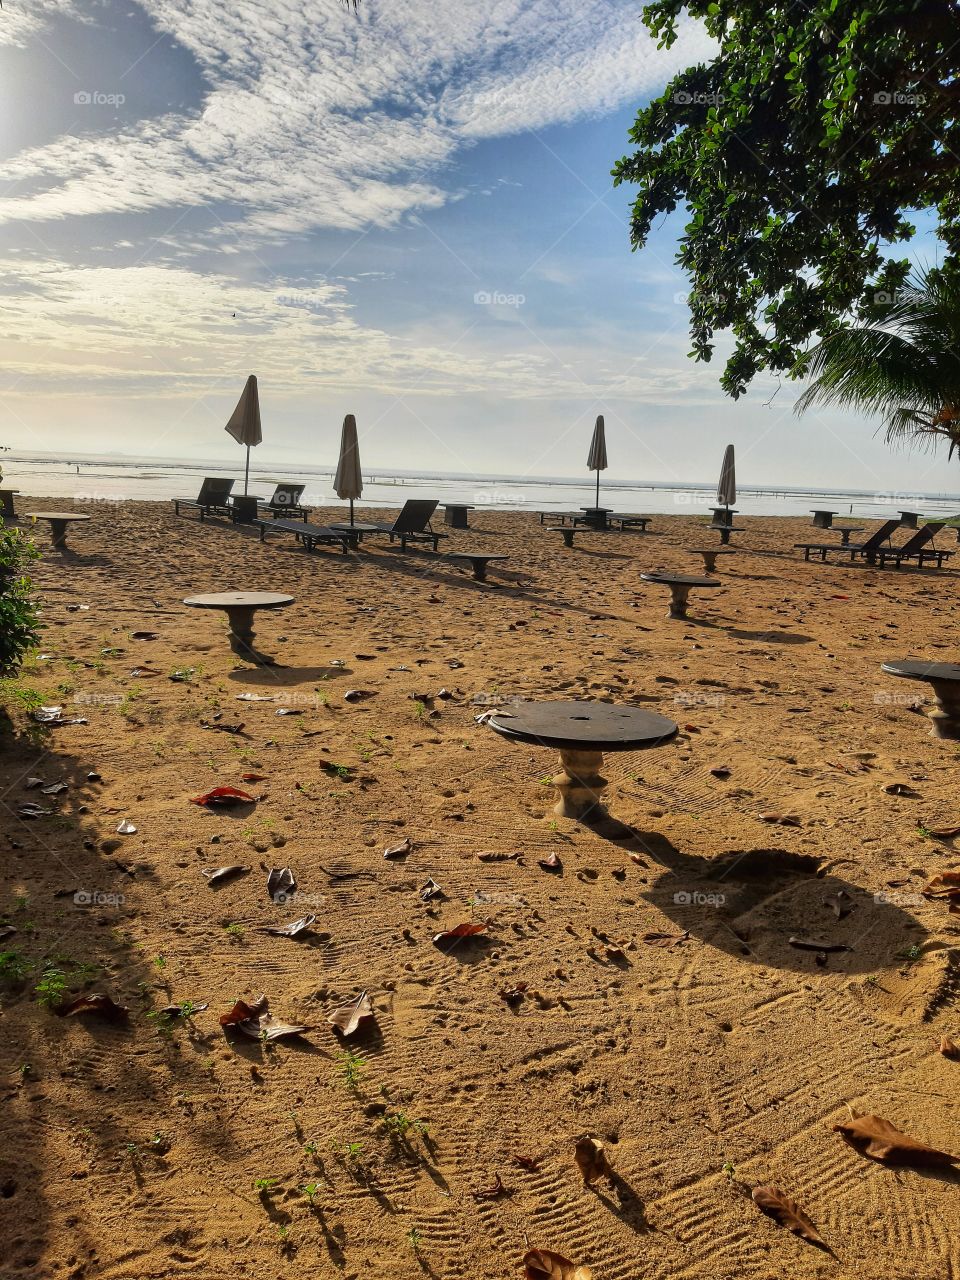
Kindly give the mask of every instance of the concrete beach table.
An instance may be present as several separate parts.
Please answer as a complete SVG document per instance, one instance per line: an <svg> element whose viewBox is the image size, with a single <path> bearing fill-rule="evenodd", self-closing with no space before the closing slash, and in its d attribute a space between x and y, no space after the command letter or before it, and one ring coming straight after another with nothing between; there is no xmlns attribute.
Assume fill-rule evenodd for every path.
<svg viewBox="0 0 960 1280"><path fill-rule="evenodd" d="M20 494L18 490L0 488L0 517L7 519L16 519L16 514L13 499L14 495Z"/></svg>
<svg viewBox="0 0 960 1280"><path fill-rule="evenodd" d="M449 560L460 560L469 562L473 570L473 575L475 579L482 582L486 581L487 564L492 561L501 561L509 558L506 554L499 553L495 554L485 552L458 551L446 553L445 558Z"/></svg>
<svg viewBox="0 0 960 1280"><path fill-rule="evenodd" d="M329 524L330 528L338 532L345 532L356 538L357 542L362 542L364 534L375 534L383 531L379 525L371 523L361 523L337 522Z"/></svg>
<svg viewBox="0 0 960 1280"><path fill-rule="evenodd" d="M44 519L50 522L52 546L57 549L67 549L66 536L68 525L73 522L88 521L91 517L87 515L70 512L30 512L26 513L28 517L34 520Z"/></svg>
<svg viewBox="0 0 960 1280"><path fill-rule="evenodd" d="M273 610L287 607L294 602L293 596L261 591L227 591L185 598L183 602L186 606L207 609L218 609L226 612L228 624L228 637L231 650L240 657L257 665L271 666L276 664L274 659L257 651L253 646L254 633L253 624L256 611L262 609Z"/></svg>
<svg viewBox="0 0 960 1280"><path fill-rule="evenodd" d="M698 575L655 573L641 574L641 580L669 587L671 592L669 616L675 618L687 618L687 599L690 590L694 588L714 588L722 585L719 579Z"/></svg>
<svg viewBox="0 0 960 1280"><path fill-rule="evenodd" d="M559 750L561 771L552 781L560 796L553 812L561 816L589 823L600 822L608 817L601 799L607 781L600 774L604 752L638 750L662 745L677 735L678 725L663 716L636 708L597 702L573 701L532 702L512 704L510 711L495 712L485 723L504 738Z"/></svg>
<svg viewBox="0 0 960 1280"><path fill-rule="evenodd" d="M920 513L909 511L899 511L900 521L901 525L905 528L910 528L917 529Z"/></svg>
<svg viewBox="0 0 960 1280"><path fill-rule="evenodd" d="M743 532L745 528L731 524L712 523L709 527L711 530L720 532L721 538L721 544L726 546L729 542L731 532Z"/></svg>
<svg viewBox="0 0 960 1280"><path fill-rule="evenodd" d="M575 517L575 522L584 523L593 528L600 529L607 529L607 516L612 513L612 509L595 507L583 507L580 509L583 514L579 517Z"/></svg>
<svg viewBox="0 0 960 1280"><path fill-rule="evenodd" d="M444 504L445 522L448 527L468 529L468 513L476 509L472 506L461 504Z"/></svg>
<svg viewBox="0 0 960 1280"><path fill-rule="evenodd" d="M738 513L738 509L734 509L723 507L712 507L712 521L714 525L732 524L732 516Z"/></svg>
<svg viewBox="0 0 960 1280"><path fill-rule="evenodd" d="M905 659L884 663L881 668L885 673L900 677L929 682L937 702L937 709L930 714L932 724L931 735L943 739L960 740L960 664L931 662L915 659Z"/></svg>
<svg viewBox="0 0 960 1280"><path fill-rule="evenodd" d="M689 548L688 552L692 555L699 555L703 558L705 573L712 574L716 572L716 557L737 554L736 548L722 546L710 548Z"/></svg>
<svg viewBox="0 0 960 1280"><path fill-rule="evenodd" d="M251 524L257 520L259 505L267 503L267 499L251 495L230 495L229 508L232 522L242 524Z"/></svg>
<svg viewBox="0 0 960 1280"><path fill-rule="evenodd" d="M864 532L864 527L833 525L832 528L834 532L840 533L841 537L841 546L845 547L849 545L851 534L860 533Z"/></svg>
<svg viewBox="0 0 960 1280"><path fill-rule="evenodd" d="M812 509L813 518L812 522L813 526L820 528L831 528L834 515L839 514L835 511L820 509Z"/></svg>

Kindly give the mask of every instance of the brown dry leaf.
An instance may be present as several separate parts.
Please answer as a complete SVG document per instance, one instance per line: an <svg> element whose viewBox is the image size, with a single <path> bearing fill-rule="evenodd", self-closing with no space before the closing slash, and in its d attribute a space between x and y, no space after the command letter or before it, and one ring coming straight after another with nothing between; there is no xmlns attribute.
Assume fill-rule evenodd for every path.
<svg viewBox="0 0 960 1280"><path fill-rule="evenodd" d="M759 820L772 824L796 827L802 826L800 816L790 813L766 812L758 814Z"/></svg>
<svg viewBox="0 0 960 1280"><path fill-rule="evenodd" d="M948 1166L958 1162L959 1158L931 1147L910 1137L899 1130L890 1122L877 1115L856 1115L847 1121L834 1125L833 1130L840 1133L849 1144L868 1157L894 1165L920 1166Z"/></svg>
<svg viewBox="0 0 960 1280"><path fill-rule="evenodd" d="M267 892L271 899L276 903L283 905L288 897L296 891L296 883L294 875L290 867L285 868L269 868L267 879Z"/></svg>
<svg viewBox="0 0 960 1280"><path fill-rule="evenodd" d="M926 826L925 828L928 834L934 837L944 839L952 839L960 835L960 826L934 827L930 827Z"/></svg>
<svg viewBox="0 0 960 1280"><path fill-rule="evenodd" d="M268 1011L268 1004L266 996L261 996L251 1005L239 999L230 1011L219 1018L220 1025L226 1028L233 1028L252 1039L263 1039L269 1041L292 1035L298 1035L308 1030L307 1026L297 1026L278 1021Z"/></svg>
<svg viewBox="0 0 960 1280"><path fill-rule="evenodd" d="M882 790L887 794L897 796L901 796L909 798L919 798L919 793L911 786L907 783L899 782L893 782L883 786Z"/></svg>
<svg viewBox="0 0 960 1280"><path fill-rule="evenodd" d="M797 1203L773 1186L756 1186L752 1192L752 1197L758 1208L793 1233L814 1244L827 1249L829 1248L810 1219Z"/></svg>
<svg viewBox="0 0 960 1280"><path fill-rule="evenodd" d="M519 1154L513 1154L510 1159L518 1166L529 1172L534 1172L539 1170L539 1159Z"/></svg>
<svg viewBox="0 0 960 1280"><path fill-rule="evenodd" d="M494 1200L504 1193L505 1189L499 1174L496 1174L493 1184L489 1187L470 1193L475 1201L483 1201Z"/></svg>
<svg viewBox="0 0 960 1280"><path fill-rule="evenodd" d="M483 851L476 855L479 860L485 862L496 862L513 860L520 861L522 856L518 853L509 853L493 851Z"/></svg>
<svg viewBox="0 0 960 1280"><path fill-rule="evenodd" d="M690 938L689 930L679 934L675 934L656 932L649 932L641 935L640 941L652 945L665 948L676 946Z"/></svg>
<svg viewBox="0 0 960 1280"><path fill-rule="evenodd" d="M433 936L432 941L436 946L446 941L454 941L487 932L487 924L463 923L448 930L440 932Z"/></svg>
<svg viewBox="0 0 960 1280"><path fill-rule="evenodd" d="M789 945L799 949L816 951L821 953L846 951L853 950L847 944L826 942L792 935L789 939Z"/></svg>
<svg viewBox="0 0 960 1280"><path fill-rule="evenodd" d="M940 1039L939 1052L944 1056L953 1060L960 1060L960 1047L953 1041L951 1037L945 1035Z"/></svg>
<svg viewBox="0 0 960 1280"><path fill-rule="evenodd" d="M375 1016L371 1000L367 992L363 991L353 1000L337 1008L333 1013L328 1016L327 1021L341 1032L344 1037L352 1035Z"/></svg>
<svg viewBox="0 0 960 1280"><path fill-rule="evenodd" d="M213 885L232 877L249 872L250 868L245 866L237 865L230 865L212 869L201 869L201 874L207 879L209 884Z"/></svg>
<svg viewBox="0 0 960 1280"><path fill-rule="evenodd" d="M603 1177L611 1178L611 1171L603 1144L594 1138L586 1137L577 1142L574 1154L575 1161L583 1177L585 1186L591 1186Z"/></svg>
<svg viewBox="0 0 960 1280"><path fill-rule="evenodd" d="M593 1280L593 1272L587 1266L578 1266L561 1255L546 1249L534 1249L527 1252L523 1257L524 1280Z"/></svg>
<svg viewBox="0 0 960 1280"><path fill-rule="evenodd" d="M638 854L630 852L628 856L637 865L643 867L647 867L648 863Z"/></svg>
<svg viewBox="0 0 960 1280"><path fill-rule="evenodd" d="M98 1014L112 1021L125 1021L129 1015L126 1007L119 1005L108 995L101 993L87 993L77 997L60 1007L57 1012L64 1016L70 1016L81 1013L91 1013Z"/></svg>
<svg viewBox="0 0 960 1280"><path fill-rule="evenodd" d="M933 877L922 891L923 895L930 898L950 898L960 893L960 871L947 871Z"/></svg>
<svg viewBox="0 0 960 1280"><path fill-rule="evenodd" d="M824 899L824 904L832 909L838 919L841 919L852 911L854 907L853 898L841 888L837 893Z"/></svg>
<svg viewBox="0 0 960 1280"><path fill-rule="evenodd" d="M537 865L543 870L549 872L562 872L563 865L559 857L556 852L552 852L547 858L539 859Z"/></svg>
<svg viewBox="0 0 960 1280"><path fill-rule="evenodd" d="M309 931L317 919L315 915L308 915L282 926L263 927L258 931L274 936L297 938L301 933Z"/></svg>
<svg viewBox="0 0 960 1280"><path fill-rule="evenodd" d="M413 845L409 837L399 844L385 849L383 856L386 860L406 857L413 851Z"/></svg>

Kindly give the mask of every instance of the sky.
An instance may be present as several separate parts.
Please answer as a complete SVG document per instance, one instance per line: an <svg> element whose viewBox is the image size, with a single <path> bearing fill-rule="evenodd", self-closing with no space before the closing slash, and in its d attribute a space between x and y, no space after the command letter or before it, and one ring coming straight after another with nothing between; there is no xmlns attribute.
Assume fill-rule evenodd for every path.
<svg viewBox="0 0 960 1280"><path fill-rule="evenodd" d="M736 403L718 389L725 338L712 365L689 359L687 281L674 262L683 212L662 221L642 252L629 250L630 188L612 189L609 169L628 148L633 116L680 68L712 56L709 38L688 22L672 50L658 50L631 0L363 0L356 17L334 0L149 0L5 0L0 15L0 443L18 450L193 458L233 455L224 428L249 372L258 375L264 436L257 461L323 465L334 461L344 413L357 415L363 460L380 468L533 476L573 476L582 472L595 416L605 415L610 466L626 480L709 481L728 441L736 443L741 482L936 492L960 488L946 457L890 451L868 420L827 410L795 418L796 388L762 378ZM934 260L935 246L927 234L914 245L918 260Z"/></svg>

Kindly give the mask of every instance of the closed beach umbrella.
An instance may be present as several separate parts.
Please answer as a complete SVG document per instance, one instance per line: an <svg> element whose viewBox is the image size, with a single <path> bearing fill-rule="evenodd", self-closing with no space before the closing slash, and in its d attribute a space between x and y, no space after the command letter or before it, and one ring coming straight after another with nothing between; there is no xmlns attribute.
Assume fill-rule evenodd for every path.
<svg viewBox="0 0 960 1280"><path fill-rule="evenodd" d="M717 501L719 505L729 509L736 504L736 482L734 445L729 443L724 454L717 493Z"/></svg>
<svg viewBox="0 0 960 1280"><path fill-rule="evenodd" d="M257 379L255 375L250 375L235 409L225 429L236 441L246 447L246 462L244 494L248 492L250 448L259 445L262 438Z"/></svg>
<svg viewBox="0 0 960 1280"><path fill-rule="evenodd" d="M596 422L588 456L587 465L589 470L597 471L596 490L596 506L599 507L599 491L600 471L606 469L608 464L605 442L605 434L604 419L602 415L598 415Z"/></svg>
<svg viewBox="0 0 960 1280"><path fill-rule="evenodd" d="M350 524L354 524L354 501L362 495L363 483L360 462L356 421L353 414L346 414L343 424L339 459L334 481L334 489L340 499L348 499L350 503Z"/></svg>

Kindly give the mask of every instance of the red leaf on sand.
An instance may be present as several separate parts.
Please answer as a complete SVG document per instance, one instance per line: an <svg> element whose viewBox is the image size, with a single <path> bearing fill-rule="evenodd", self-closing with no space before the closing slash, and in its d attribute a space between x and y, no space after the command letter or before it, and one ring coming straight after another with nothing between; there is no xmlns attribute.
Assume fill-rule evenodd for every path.
<svg viewBox="0 0 960 1280"><path fill-rule="evenodd" d="M248 772L241 775L241 780L247 783L252 783L265 780L266 775L254 772Z"/></svg>
<svg viewBox="0 0 960 1280"><path fill-rule="evenodd" d="M496 1174L494 1182L490 1187L481 1189L471 1193L473 1200L478 1201L494 1200L504 1193L505 1189L499 1174Z"/></svg>
<svg viewBox="0 0 960 1280"><path fill-rule="evenodd" d="M334 1026L344 1037L352 1035L375 1016L371 1000L366 991L363 991L353 1000L337 1008L327 1019L328 1023Z"/></svg>
<svg viewBox="0 0 960 1280"><path fill-rule="evenodd" d="M77 997L59 1008L58 1012L64 1016L70 1016L81 1013L95 1013L113 1021L123 1021L127 1019L128 1011L126 1007L118 1005L110 996L100 993L88 993Z"/></svg>
<svg viewBox="0 0 960 1280"><path fill-rule="evenodd" d="M797 1203L773 1186L756 1186L752 1192L752 1197L758 1208L793 1233L812 1243L828 1249L828 1247L811 1220Z"/></svg>
<svg viewBox="0 0 960 1280"><path fill-rule="evenodd" d="M454 941L486 932L488 926L484 923L479 924L473 923L462 923L449 930L443 931L433 936L432 941L436 946L445 941Z"/></svg>
<svg viewBox="0 0 960 1280"><path fill-rule="evenodd" d="M264 1039L268 1041L291 1035L297 1035L310 1029L305 1026L287 1024L276 1019L268 1011L268 1004L266 996L262 996L251 1005L239 999L228 1013L220 1016L219 1021L220 1025L226 1028L233 1028L253 1039Z"/></svg>
<svg viewBox="0 0 960 1280"><path fill-rule="evenodd" d="M214 807L226 807L246 803L256 803L256 798L243 791L229 786L219 786L200 796L191 798L191 802L199 806Z"/></svg>
<svg viewBox="0 0 960 1280"><path fill-rule="evenodd" d="M928 1146L899 1131L893 1124L879 1116L866 1114L854 1117L850 1120L833 1126L834 1132L839 1132L849 1144L868 1157L894 1165L906 1165L926 1167L951 1165L960 1162L960 1158Z"/></svg>
<svg viewBox="0 0 960 1280"><path fill-rule="evenodd" d="M518 1166L529 1172L536 1172L539 1168L539 1159L519 1154L513 1154L510 1159Z"/></svg>

